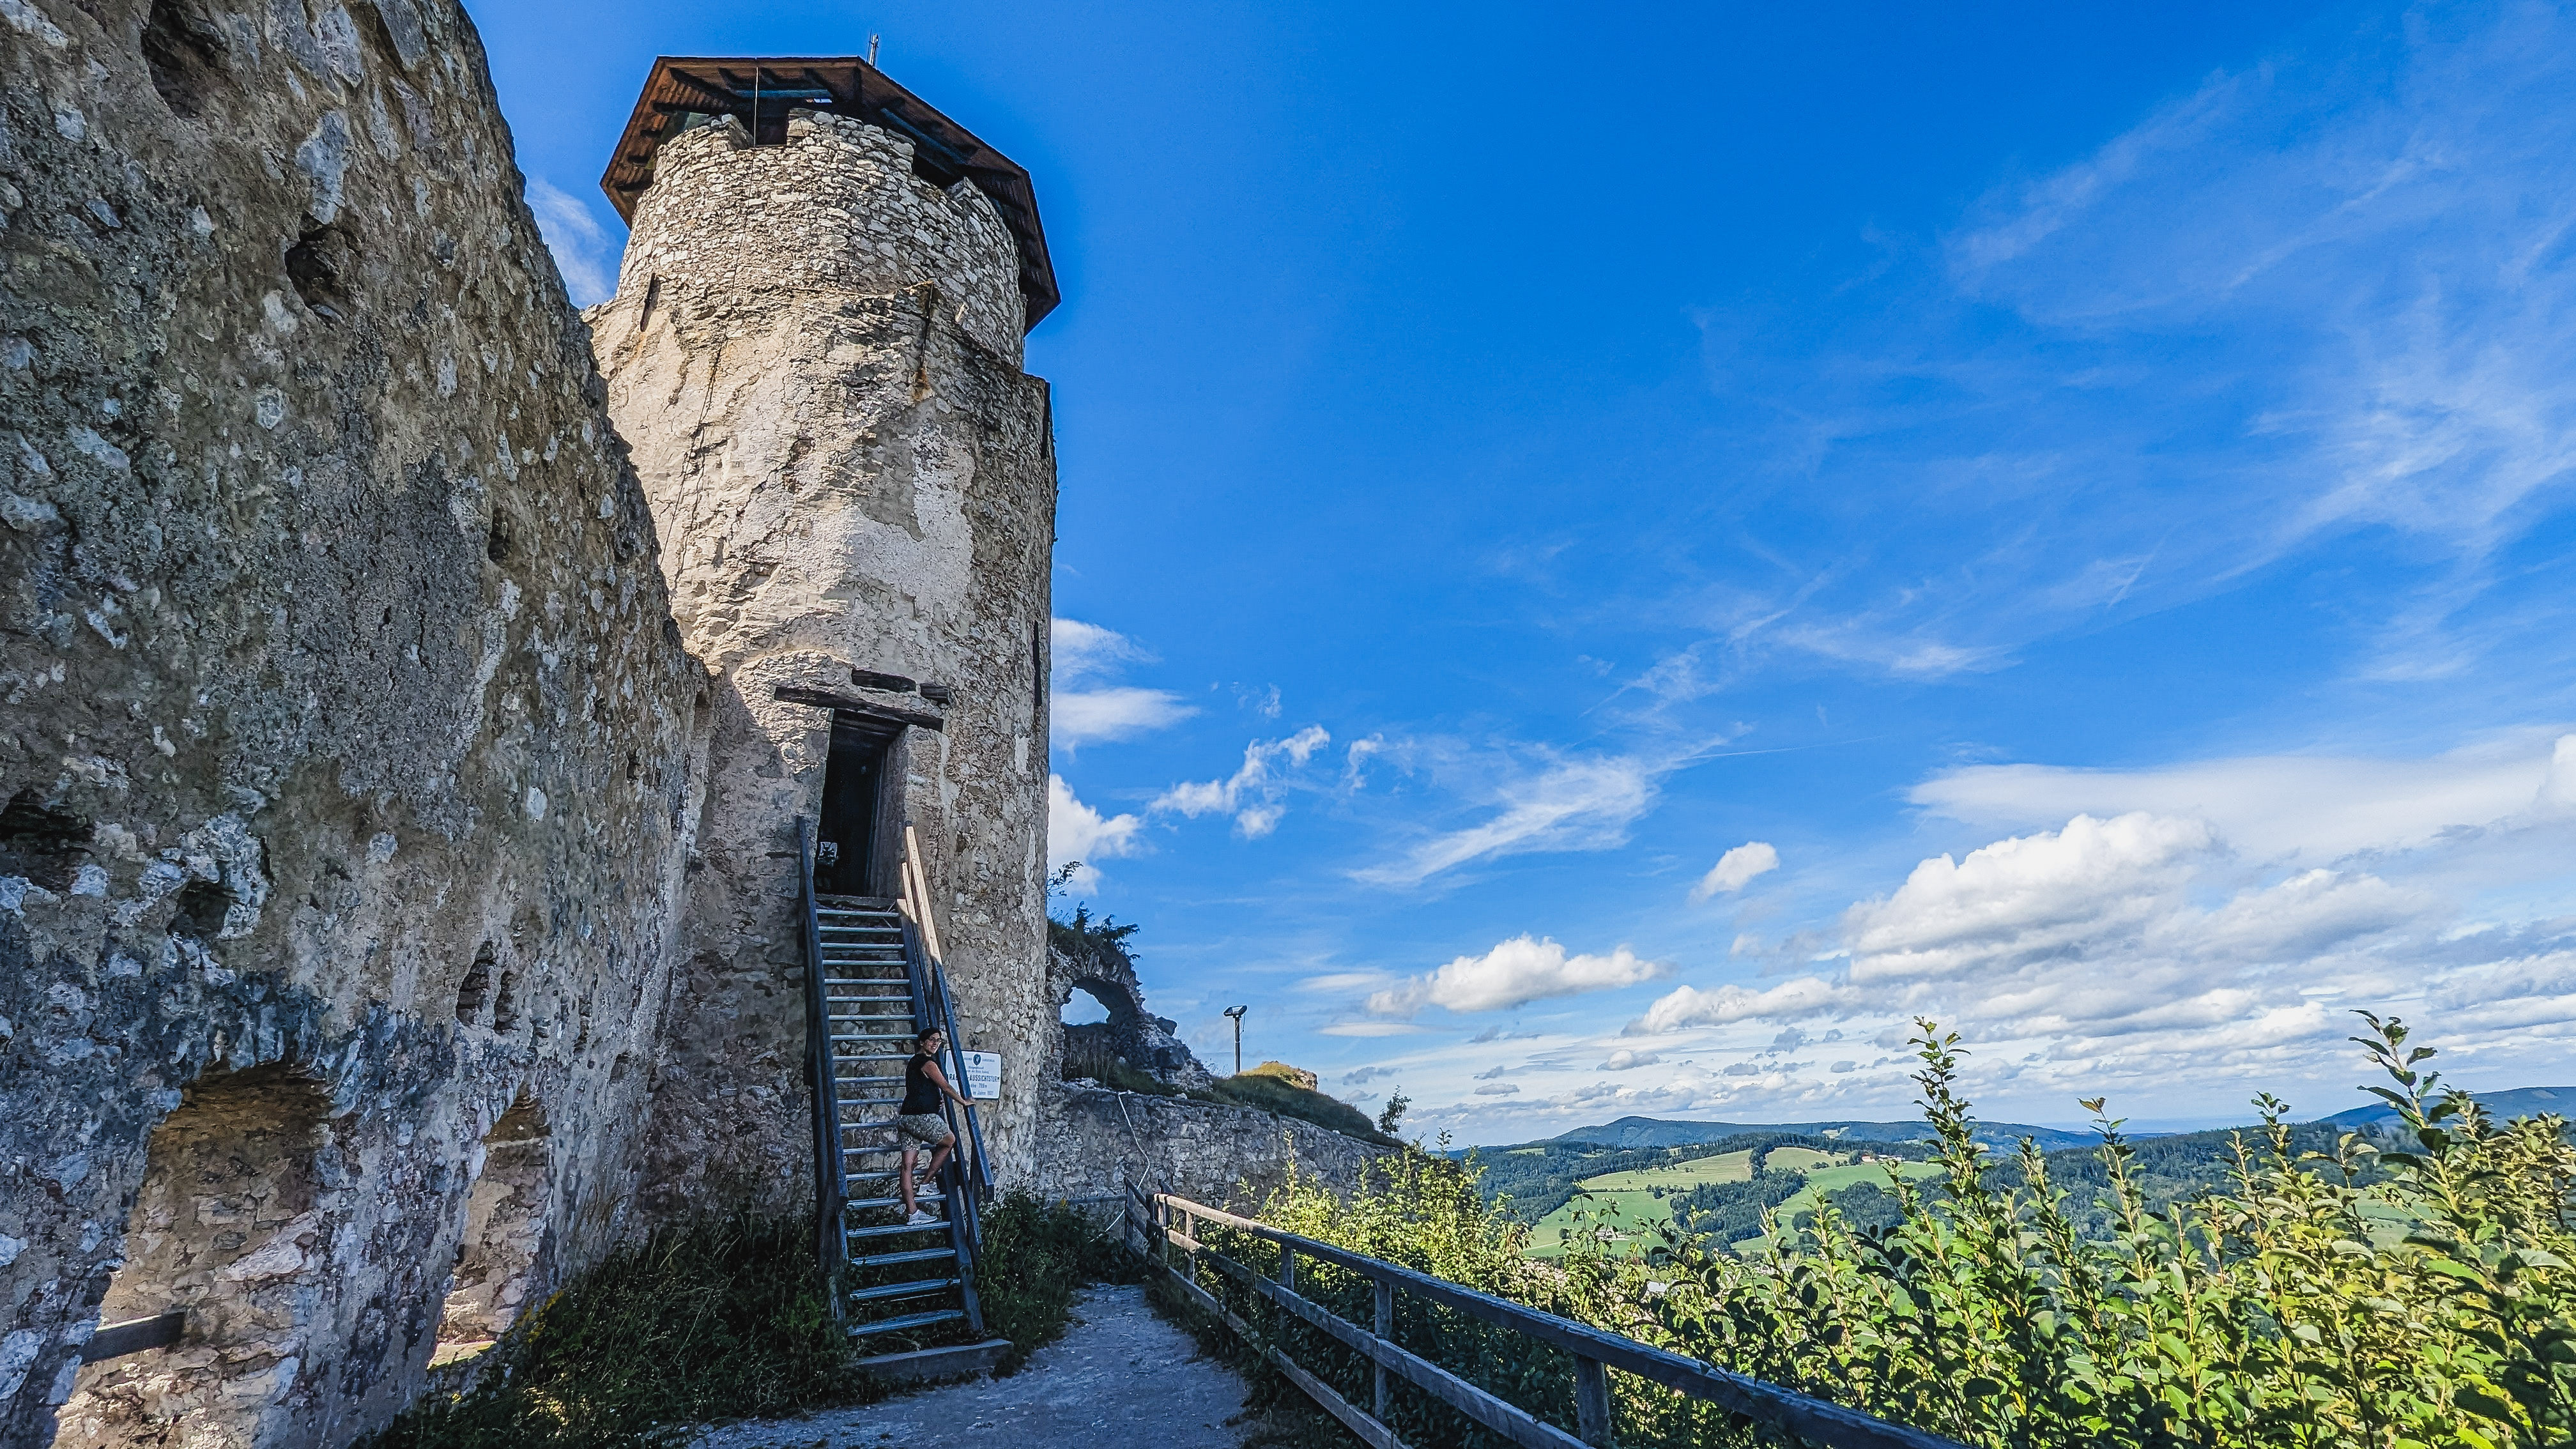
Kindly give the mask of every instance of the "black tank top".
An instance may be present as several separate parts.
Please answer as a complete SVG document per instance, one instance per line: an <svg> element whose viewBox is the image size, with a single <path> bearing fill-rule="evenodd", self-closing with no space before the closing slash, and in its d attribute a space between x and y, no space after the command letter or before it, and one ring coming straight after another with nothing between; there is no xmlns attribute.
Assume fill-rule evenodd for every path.
<svg viewBox="0 0 2576 1449"><path fill-rule="evenodd" d="M927 1069L933 1058L917 1053L907 1061L905 1080L906 1088L899 1112L906 1115L933 1114L939 1111L941 1098L937 1085L930 1079Z"/></svg>

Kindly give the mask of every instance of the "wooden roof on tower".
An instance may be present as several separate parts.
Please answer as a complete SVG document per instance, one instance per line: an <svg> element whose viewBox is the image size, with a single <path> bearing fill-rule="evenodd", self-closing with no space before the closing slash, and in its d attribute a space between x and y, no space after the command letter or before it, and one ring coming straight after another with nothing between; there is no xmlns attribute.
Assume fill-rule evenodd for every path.
<svg viewBox="0 0 2576 1449"><path fill-rule="evenodd" d="M651 186L659 146L705 117L731 115L743 120L761 144L783 144L788 111L799 108L849 116L905 136L913 142L915 174L943 188L967 178L996 206L1018 245L1025 328L1033 328L1060 300L1029 174L1022 168L859 57L786 57L752 58L662 57L656 61L601 184L622 218L631 221L636 200Z"/></svg>

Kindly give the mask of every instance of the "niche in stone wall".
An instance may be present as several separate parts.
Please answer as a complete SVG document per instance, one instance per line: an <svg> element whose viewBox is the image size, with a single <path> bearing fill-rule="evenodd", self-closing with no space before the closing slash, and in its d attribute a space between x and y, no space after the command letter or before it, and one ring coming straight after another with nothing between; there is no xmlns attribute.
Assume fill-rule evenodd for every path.
<svg viewBox="0 0 2576 1449"><path fill-rule="evenodd" d="M467 1217L438 1332L440 1359L464 1356L498 1338L515 1319L540 1274L552 1191L551 1144L543 1112L532 1099L522 1094L496 1123L483 1142L483 1167L468 1197Z"/></svg>
<svg viewBox="0 0 2576 1449"><path fill-rule="evenodd" d="M299 1374L318 1357L307 1343L338 1271L330 1260L332 1227L348 1178L326 1120L329 1098L320 1084L288 1067L265 1066L200 1080L148 1139L144 1179L129 1213L121 1265L105 1294L100 1322L112 1324L183 1310L187 1319L178 1343L83 1367L59 1416L58 1447L84 1449L169 1442L223 1449L287 1439Z"/></svg>

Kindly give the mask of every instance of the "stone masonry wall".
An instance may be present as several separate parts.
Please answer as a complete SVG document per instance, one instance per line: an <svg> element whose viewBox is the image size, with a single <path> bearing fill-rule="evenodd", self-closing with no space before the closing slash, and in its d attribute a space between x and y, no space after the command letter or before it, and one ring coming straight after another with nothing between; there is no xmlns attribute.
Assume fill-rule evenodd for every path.
<svg viewBox="0 0 2576 1449"><path fill-rule="evenodd" d="M603 1253L629 1214L686 830L695 702L706 685L670 627L651 514L609 428L586 340L527 211L475 32L452 0L4 0L0 17L0 1446L93 1445L156 1442L181 1414L192 1447L343 1445L390 1414L420 1381L460 1253L475 1248L484 1307L524 1299ZM189 1311L180 1346L77 1370L104 1299L117 1312ZM506 1212L471 1201L503 1114L512 1175Z"/></svg>
<svg viewBox="0 0 2576 1449"><path fill-rule="evenodd" d="M1056 1026L1044 969L1045 657L1055 470L1045 383L1021 373L1016 252L991 204L966 184L942 191L912 174L909 141L849 119L798 113L784 145L754 147L738 122L704 126L667 142L637 209L617 297L590 314L612 406L658 518L676 617L692 652L718 674L708 795L689 878L686 955L654 1132L653 1201L675 1206L720 1187L778 1209L802 1205L811 1187L794 818L818 816L829 735L828 711L775 699L782 684L855 695L853 668L950 685L944 733L912 727L897 748L898 812L918 828L956 990L964 1047L1004 1056L1004 1098L984 1118L1000 1175L1026 1174L1040 1060Z"/></svg>
<svg viewBox="0 0 2576 1449"><path fill-rule="evenodd" d="M1050 1090L1037 1132L1038 1190L1051 1198L1112 1196L1130 1181L1151 1190L1169 1191L1212 1206L1257 1211L1264 1196L1285 1183L1290 1167L1346 1195L1367 1163L1399 1149L1368 1143L1313 1124L1252 1109L1181 1098L1060 1085Z"/></svg>

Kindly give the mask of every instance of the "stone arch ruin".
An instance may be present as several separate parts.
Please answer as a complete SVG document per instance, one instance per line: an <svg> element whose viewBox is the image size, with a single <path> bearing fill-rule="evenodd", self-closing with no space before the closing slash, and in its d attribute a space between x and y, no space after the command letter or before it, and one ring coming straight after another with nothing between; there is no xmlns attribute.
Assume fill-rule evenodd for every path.
<svg viewBox="0 0 2576 1449"><path fill-rule="evenodd" d="M481 1169L468 1196L466 1218L437 1333L442 1351L450 1345L487 1343L499 1337L516 1318L535 1284L542 1281L553 1187L551 1139L544 1113L533 1098L522 1092L496 1122L480 1146Z"/></svg>
<svg viewBox="0 0 2576 1449"><path fill-rule="evenodd" d="M1060 1080L1108 1080L1114 1061L1147 1073L1168 1084L1185 1088L1206 1086L1213 1079L1178 1035L1176 1022L1150 1014L1133 964L1114 943L1083 942L1076 950L1052 943L1049 950L1050 999L1058 1009L1058 1035L1053 1056ZM1060 1014L1078 990L1098 1001L1109 1013L1106 1021L1075 1024L1063 1024Z"/></svg>
<svg viewBox="0 0 2576 1449"><path fill-rule="evenodd" d="M147 1141L145 1176L129 1213L124 1261L114 1274L99 1313L103 1324L185 1312L183 1336L167 1349L81 1367L59 1417L59 1449L100 1449L158 1441L186 1419L187 1443L214 1449L270 1442L280 1436L318 1351L307 1339L327 1315L326 1296L334 1289L333 1236L351 1174L333 1144L327 1095L319 1081L288 1066L267 1065L207 1078L192 1086Z"/></svg>

